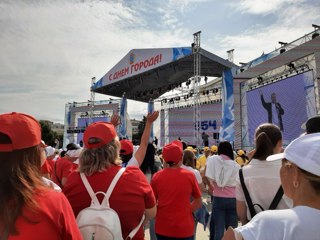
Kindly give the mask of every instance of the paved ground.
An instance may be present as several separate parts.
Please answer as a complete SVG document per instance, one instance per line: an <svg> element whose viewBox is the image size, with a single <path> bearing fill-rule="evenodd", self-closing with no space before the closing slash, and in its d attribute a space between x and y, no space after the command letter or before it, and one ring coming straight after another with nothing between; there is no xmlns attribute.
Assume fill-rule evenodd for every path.
<svg viewBox="0 0 320 240"><path fill-rule="evenodd" d="M203 226L204 225L198 224L196 238L198 240L205 240L209 239L209 232L208 227L205 232ZM146 230L145 235L145 240L150 240L150 238L148 230Z"/></svg>

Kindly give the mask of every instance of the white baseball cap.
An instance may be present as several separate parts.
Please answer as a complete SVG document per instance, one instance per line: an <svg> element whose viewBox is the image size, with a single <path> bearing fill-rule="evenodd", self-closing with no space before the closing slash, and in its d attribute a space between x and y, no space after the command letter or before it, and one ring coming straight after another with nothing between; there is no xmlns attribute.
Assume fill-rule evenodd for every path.
<svg viewBox="0 0 320 240"><path fill-rule="evenodd" d="M284 158L291 162L295 164L300 168L317 176L320 176L320 133L314 133L312 134L307 134L293 140L285 149L283 153L275 154L267 157L266 161L271 161L284 159Z"/></svg>

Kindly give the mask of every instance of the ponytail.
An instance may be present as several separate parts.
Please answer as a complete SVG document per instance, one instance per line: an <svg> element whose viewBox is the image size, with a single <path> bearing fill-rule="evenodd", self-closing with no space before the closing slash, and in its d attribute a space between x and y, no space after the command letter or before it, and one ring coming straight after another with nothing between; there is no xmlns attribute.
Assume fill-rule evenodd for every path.
<svg viewBox="0 0 320 240"><path fill-rule="evenodd" d="M274 154L274 149L278 143L282 138L282 135L280 129L276 125L268 123L264 123L266 124L261 124L256 130L255 136L256 146L256 150L253 156L253 158L261 160L265 160L270 155Z"/></svg>

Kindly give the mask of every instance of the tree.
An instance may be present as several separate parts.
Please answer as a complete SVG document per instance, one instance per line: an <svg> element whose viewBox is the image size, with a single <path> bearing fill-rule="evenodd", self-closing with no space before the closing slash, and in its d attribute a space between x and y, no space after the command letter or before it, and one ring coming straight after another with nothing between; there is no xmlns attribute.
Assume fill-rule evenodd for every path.
<svg viewBox="0 0 320 240"><path fill-rule="evenodd" d="M44 121L40 120L41 130L42 136L42 140L48 145L55 147L56 145L55 140L58 139L60 143L60 147L63 140L63 135L59 134L51 129L51 128L50 124L46 121Z"/></svg>
<svg viewBox="0 0 320 240"><path fill-rule="evenodd" d="M141 122L139 123L138 128L138 133L137 133L132 136L132 140L135 145L139 145L140 143L141 138L146 124L146 120L147 120L146 116L143 116L143 118Z"/></svg>

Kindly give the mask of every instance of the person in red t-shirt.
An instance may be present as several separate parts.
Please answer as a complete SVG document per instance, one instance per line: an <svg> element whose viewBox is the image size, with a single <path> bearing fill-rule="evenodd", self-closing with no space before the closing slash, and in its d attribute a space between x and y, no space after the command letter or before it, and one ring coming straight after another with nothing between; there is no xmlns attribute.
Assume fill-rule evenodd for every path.
<svg viewBox="0 0 320 240"><path fill-rule="evenodd" d="M86 189L80 177L80 172L85 174L94 192L102 191L106 192L112 180L121 167L121 162L119 157L120 143L116 134L115 128L113 124L105 122L97 122L88 126L84 134L83 141L85 147L79 159L79 172L74 172L68 177L68 180L63 190L73 209L75 216L83 209L89 207L91 202L91 198ZM156 207L155 198L151 187L148 183L144 175L137 166L129 166L122 175L116 185L110 197L110 207L118 213L121 224L122 235L124 240L132 230L137 227L142 218L145 213L145 222L155 217L156 211ZM135 240L143 240L144 236L143 227L141 227L133 238ZM101 203L104 196L98 193L97 197Z"/></svg>
<svg viewBox="0 0 320 240"><path fill-rule="evenodd" d="M42 160L41 165L41 175L46 178L49 179L51 179L52 169L52 167L49 161L48 160L48 153L46 149L48 147L42 139L40 144L41 148L41 156Z"/></svg>
<svg viewBox="0 0 320 240"><path fill-rule="evenodd" d="M78 240L82 239L69 203L63 194L52 189L43 180L40 173L41 159L41 128L39 123L31 116L19 113L0 114L0 217L0 239L47 239L52 240L71 239Z"/></svg>
<svg viewBox="0 0 320 240"><path fill-rule="evenodd" d="M78 169L78 163L75 163L79 156L82 150L77 146L73 143L67 145L67 151L63 157L55 161L53 165L53 168L51 177L52 181L59 185L62 189L63 188L68 178L71 173Z"/></svg>
<svg viewBox="0 0 320 240"><path fill-rule="evenodd" d="M168 167L154 174L151 183L154 193L158 203L156 221L155 226L155 230L158 240L166 240L173 239L190 240L194 239L194 219L192 213L196 210L201 207L202 202L201 197L201 193L198 184L194 175L191 171L181 168L183 152L183 147L180 141L177 140L164 146L163 149L162 155ZM194 199L190 202L191 197Z"/></svg>

